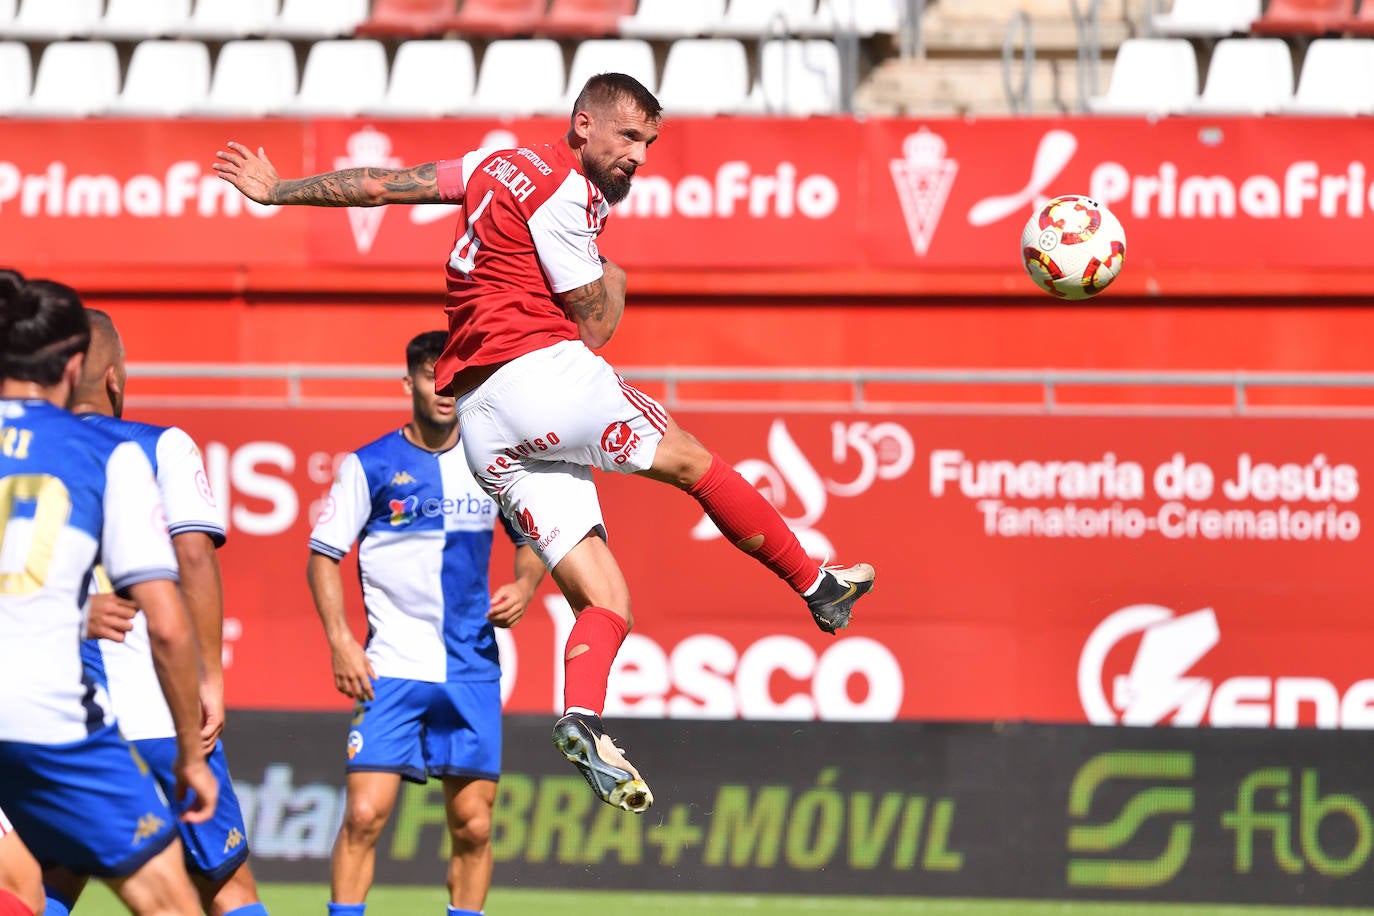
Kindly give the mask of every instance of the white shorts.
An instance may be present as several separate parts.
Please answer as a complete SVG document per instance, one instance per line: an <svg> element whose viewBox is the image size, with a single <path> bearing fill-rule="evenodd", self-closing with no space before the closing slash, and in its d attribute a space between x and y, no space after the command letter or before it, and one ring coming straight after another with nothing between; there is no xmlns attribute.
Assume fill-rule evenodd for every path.
<svg viewBox="0 0 1374 916"><path fill-rule="evenodd" d="M470 469L481 486L494 498L550 570L591 531L606 532L590 469L631 473L649 468L667 425L667 412L655 401L624 382L611 366L579 341L565 341L513 359L457 402L461 439Z"/></svg>

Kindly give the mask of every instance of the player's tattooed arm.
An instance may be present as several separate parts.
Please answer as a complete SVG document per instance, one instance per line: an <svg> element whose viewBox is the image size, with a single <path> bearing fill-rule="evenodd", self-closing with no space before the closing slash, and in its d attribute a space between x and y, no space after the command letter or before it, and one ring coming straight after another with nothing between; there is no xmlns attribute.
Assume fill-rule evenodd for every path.
<svg viewBox="0 0 1374 916"><path fill-rule="evenodd" d="M259 203L273 205L308 205L334 207L432 203L441 202L436 163L431 162L403 169L364 167L344 169L298 179L282 179L260 146L255 154L242 144L230 142L227 150L219 150L213 167L220 177L232 184L246 196Z"/></svg>
<svg viewBox="0 0 1374 916"><path fill-rule="evenodd" d="M625 272L608 260L603 263L604 276L593 282L561 294L561 301L568 316L578 326L580 339L590 348L595 349L605 345L611 338L623 314L625 299Z"/></svg>

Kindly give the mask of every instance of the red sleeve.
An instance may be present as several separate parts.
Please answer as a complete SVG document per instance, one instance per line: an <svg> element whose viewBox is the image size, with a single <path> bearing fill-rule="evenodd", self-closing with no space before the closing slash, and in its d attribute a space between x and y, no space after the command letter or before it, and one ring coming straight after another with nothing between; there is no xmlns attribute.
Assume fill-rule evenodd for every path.
<svg viewBox="0 0 1374 916"><path fill-rule="evenodd" d="M463 162L459 160L440 160L436 163L437 171L437 182L441 200L448 202L462 202L464 197Z"/></svg>

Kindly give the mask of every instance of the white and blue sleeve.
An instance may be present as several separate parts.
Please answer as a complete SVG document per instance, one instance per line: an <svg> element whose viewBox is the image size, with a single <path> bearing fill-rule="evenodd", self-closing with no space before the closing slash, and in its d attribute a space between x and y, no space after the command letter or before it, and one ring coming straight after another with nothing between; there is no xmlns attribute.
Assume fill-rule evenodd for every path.
<svg viewBox="0 0 1374 916"><path fill-rule="evenodd" d="M199 449L189 435L179 428L171 427L162 433L157 443L157 484L162 497L169 535L175 536L187 532L198 531L209 535L218 547L225 542L225 527L222 513L210 487Z"/></svg>
<svg viewBox="0 0 1374 916"><path fill-rule="evenodd" d="M327 499L310 537L311 550L339 560L347 554L363 529L371 513L371 494L363 467L356 453L350 453L342 460Z"/></svg>
<svg viewBox="0 0 1374 916"><path fill-rule="evenodd" d="M161 500L150 464L136 441L121 442L112 450L106 463L106 482L103 497L103 516L100 552L100 561L115 591L120 592L141 582L160 579L178 581L177 563L167 530Z"/></svg>

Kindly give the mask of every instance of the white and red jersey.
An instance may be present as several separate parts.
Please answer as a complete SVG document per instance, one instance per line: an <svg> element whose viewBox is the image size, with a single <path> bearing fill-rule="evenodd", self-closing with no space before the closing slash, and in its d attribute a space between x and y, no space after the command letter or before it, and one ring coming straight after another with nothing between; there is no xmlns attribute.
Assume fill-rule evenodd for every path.
<svg viewBox="0 0 1374 916"><path fill-rule="evenodd" d="M449 340L435 367L436 387L442 392L464 367L497 365L552 344L580 337L577 326L564 312L557 295L600 279L603 270L596 243L610 211L602 193L582 173L566 141L553 144L514 149L481 149L438 165L439 190L445 199L461 199L465 208L446 269Z"/></svg>

